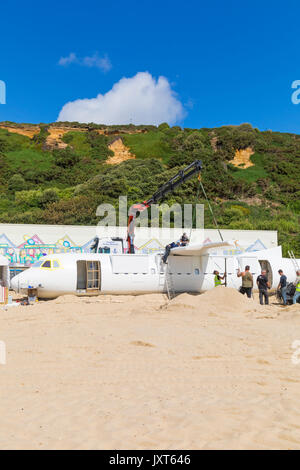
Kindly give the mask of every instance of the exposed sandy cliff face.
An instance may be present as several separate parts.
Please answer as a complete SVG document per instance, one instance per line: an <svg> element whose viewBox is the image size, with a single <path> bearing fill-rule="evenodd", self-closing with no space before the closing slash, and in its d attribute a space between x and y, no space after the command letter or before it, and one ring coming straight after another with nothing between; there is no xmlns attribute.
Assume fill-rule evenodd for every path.
<svg viewBox="0 0 300 470"><path fill-rule="evenodd" d="M0 128L3 129L7 130L9 132L18 134L23 135L27 137L32 138L37 134L41 131L40 130L39 126L18 127L12 127L4 125L0 125Z"/></svg>
<svg viewBox="0 0 300 470"><path fill-rule="evenodd" d="M49 134L46 140L46 146L50 149L55 147L58 148L63 148L68 147L66 143L61 140L66 133L73 131L78 132L87 132L89 127L80 127L62 126L50 124L47 129ZM0 128L16 134L23 135L32 139L36 135L40 133L40 126L36 125L27 125L22 124L13 126L5 123L1 123ZM115 164L135 157L131 155L128 149L127 150L120 138L117 143L113 142L110 148L114 151L115 155L108 163ZM143 129L136 129L130 130L105 128L103 129L95 129L95 131L102 135L111 136L123 134L138 134L148 132Z"/></svg>
<svg viewBox="0 0 300 470"><path fill-rule="evenodd" d="M78 131L78 129L75 129L67 127L63 128L64 127L58 127L50 126L48 129L49 134L46 140L46 145L51 148L56 147L60 148L64 148L68 146L67 145L66 143L62 141L63 136L67 133L74 130Z"/></svg>
<svg viewBox="0 0 300 470"><path fill-rule="evenodd" d="M109 146L109 149L113 151L115 155L111 157L105 162L112 165L118 164L124 161L132 159L136 159L134 155L130 153L129 149L125 146L121 138L118 138L112 142Z"/></svg>
<svg viewBox="0 0 300 470"><path fill-rule="evenodd" d="M253 149L250 147L245 148L247 149L237 150L235 152L235 157L229 162L235 166L237 166L241 167L245 169L254 165L250 158L254 153Z"/></svg>

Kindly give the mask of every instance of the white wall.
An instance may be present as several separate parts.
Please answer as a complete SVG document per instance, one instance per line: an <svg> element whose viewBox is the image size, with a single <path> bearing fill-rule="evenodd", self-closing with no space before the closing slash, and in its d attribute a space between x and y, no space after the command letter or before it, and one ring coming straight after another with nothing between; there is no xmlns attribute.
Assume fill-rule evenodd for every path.
<svg viewBox="0 0 300 470"><path fill-rule="evenodd" d="M59 240L63 240L66 236L72 240L75 246L82 246L97 235L98 237L117 236L126 237L126 227L111 227L105 228L101 227L89 226L55 225L0 224L0 236L4 234L18 247L28 239L36 235L42 240L44 244L56 244ZM271 248L278 245L277 231L226 230L221 230L224 240L236 240L239 245L245 248L259 240L268 248ZM170 242L179 238L184 229L171 229L170 232L166 229L150 229L136 227L136 231L135 244L138 248L153 239L159 240L163 246ZM200 230L196 229L192 231L191 242L202 242L208 238L212 241L219 241L220 239L217 230L210 229ZM190 230L186 229L187 234L190 235ZM3 238L0 238L0 243L3 243Z"/></svg>

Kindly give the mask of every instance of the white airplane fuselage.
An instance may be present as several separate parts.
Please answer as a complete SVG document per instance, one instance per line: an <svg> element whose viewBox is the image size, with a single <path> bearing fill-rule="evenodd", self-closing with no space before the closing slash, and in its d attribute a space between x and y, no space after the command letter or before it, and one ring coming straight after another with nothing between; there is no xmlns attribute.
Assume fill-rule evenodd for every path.
<svg viewBox="0 0 300 470"><path fill-rule="evenodd" d="M11 286L17 292L26 294L29 288L36 288L39 298L51 299L65 294L88 295L111 294L136 294L165 292L169 289L175 292L193 292L198 293L214 288L214 270L218 270L220 274L227 273L227 287L239 288L241 284L241 278L237 278L237 268L243 269L248 264L255 280L263 267L267 269L272 288L276 288L279 281L278 269L283 269L290 282L295 280L295 266L291 259L282 258L281 247L256 252L230 256L211 254L207 247L191 246L184 249L174 249L168 259L167 265L162 263L160 254L95 254L91 253L50 255L12 279Z"/></svg>

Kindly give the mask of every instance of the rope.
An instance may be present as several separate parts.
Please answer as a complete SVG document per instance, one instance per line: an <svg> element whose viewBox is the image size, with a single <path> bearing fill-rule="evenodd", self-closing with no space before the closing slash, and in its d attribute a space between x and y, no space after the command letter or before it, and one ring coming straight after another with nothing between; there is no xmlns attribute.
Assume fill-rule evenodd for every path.
<svg viewBox="0 0 300 470"><path fill-rule="evenodd" d="M189 240L191 241L192 230L193 228L196 216L196 211L197 210L193 211L192 220L192 224L191 226ZM197 201L199 197L201 185L201 176L199 173L198 180L199 182L196 196L195 200Z"/></svg>
<svg viewBox="0 0 300 470"><path fill-rule="evenodd" d="M201 175L199 172L198 179L199 182L196 196L196 200L198 200L200 192L200 188L201 188L208 205L209 209L211 213L214 224L215 225L220 237L221 241L224 241L223 237L220 230L211 205L201 180ZM191 240L192 231L194 224L196 215L196 211L194 211L192 219L192 224L190 232L189 240Z"/></svg>
<svg viewBox="0 0 300 470"><path fill-rule="evenodd" d="M220 230L218 226L218 224L213 211L210 203L206 193L203 185L201 179L199 181L204 195L209 207L213 220L214 224L215 224L216 228L217 229L221 239L221 241L224 241L223 237Z"/></svg>

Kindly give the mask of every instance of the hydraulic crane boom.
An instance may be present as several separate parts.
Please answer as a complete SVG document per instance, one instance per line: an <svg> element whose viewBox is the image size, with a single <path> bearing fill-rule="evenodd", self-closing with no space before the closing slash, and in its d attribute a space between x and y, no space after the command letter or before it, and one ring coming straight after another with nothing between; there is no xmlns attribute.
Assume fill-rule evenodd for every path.
<svg viewBox="0 0 300 470"><path fill-rule="evenodd" d="M202 161L196 160L191 164L184 169L179 171L178 173L167 182L160 187L150 198L142 203L136 204L130 208L127 233L128 253L134 253L134 236L135 220L138 212L141 212L145 210L153 204L155 204L162 200L168 193L172 192L179 186L187 181L196 173L200 174L202 167Z"/></svg>

